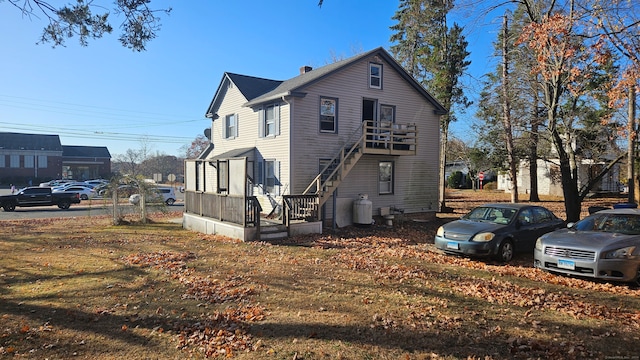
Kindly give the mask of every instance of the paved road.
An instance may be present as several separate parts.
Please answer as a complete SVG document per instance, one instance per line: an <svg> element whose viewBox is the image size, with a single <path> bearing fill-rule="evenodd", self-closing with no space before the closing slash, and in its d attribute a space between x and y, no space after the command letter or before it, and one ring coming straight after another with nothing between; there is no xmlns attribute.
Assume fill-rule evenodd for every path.
<svg viewBox="0 0 640 360"><path fill-rule="evenodd" d="M17 207L15 211L11 212L6 212L0 208L0 220L13 220L42 218L75 217L112 215L112 206L109 200L99 199L93 200L82 201L80 204L73 204L69 209L65 210L60 209L56 206L36 207ZM171 206L166 206L165 210L172 211L182 211L184 207L183 194L176 191L177 202ZM129 204L122 204L121 211L125 214L130 214L135 212L136 208ZM163 207L151 205L149 211L161 211ZM10 190L2 188L0 191L0 195L10 194Z"/></svg>

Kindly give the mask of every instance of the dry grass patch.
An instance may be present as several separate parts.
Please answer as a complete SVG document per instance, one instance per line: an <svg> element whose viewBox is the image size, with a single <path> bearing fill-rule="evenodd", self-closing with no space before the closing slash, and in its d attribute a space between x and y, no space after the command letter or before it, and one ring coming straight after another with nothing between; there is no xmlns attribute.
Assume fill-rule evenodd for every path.
<svg viewBox="0 0 640 360"><path fill-rule="evenodd" d="M110 226L108 218L66 219L0 222L4 234L0 242L0 358L84 358L88 359L218 357L281 359L574 359L634 356L640 317L640 291L621 285L587 281L546 274L531 267L531 256L520 256L510 265L442 255L431 246L437 225L455 218L475 203L509 200L505 194L459 192L449 203L455 210L432 223L406 221L401 228L348 228L318 236L295 237L279 243L242 243L229 239L186 231L166 219L178 214L164 214L145 225ZM557 202L544 202L551 209Z"/></svg>

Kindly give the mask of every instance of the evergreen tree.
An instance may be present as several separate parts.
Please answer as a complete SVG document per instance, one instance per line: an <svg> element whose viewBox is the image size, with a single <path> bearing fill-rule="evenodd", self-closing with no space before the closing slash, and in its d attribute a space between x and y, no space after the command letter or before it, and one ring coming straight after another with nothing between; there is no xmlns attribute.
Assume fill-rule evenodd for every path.
<svg viewBox="0 0 640 360"><path fill-rule="evenodd" d="M440 187L441 211L446 210L445 199L445 178L446 152L449 129L449 124L456 119L454 107L459 107L463 110L470 105L459 81L471 63L467 59L470 54L467 50L468 44L463 34L463 28L456 23L449 27L446 16L453 7L453 1L447 0L401 0L399 7L393 18L398 23L390 28L395 32L390 39L394 44L390 50L399 62L448 110L448 114L441 115L441 140L440 163L441 180Z"/></svg>

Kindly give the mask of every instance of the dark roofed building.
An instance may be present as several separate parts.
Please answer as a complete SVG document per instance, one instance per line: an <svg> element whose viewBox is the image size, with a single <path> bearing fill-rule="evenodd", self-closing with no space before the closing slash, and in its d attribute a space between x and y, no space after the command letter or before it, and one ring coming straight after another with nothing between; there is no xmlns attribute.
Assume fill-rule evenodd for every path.
<svg viewBox="0 0 640 360"><path fill-rule="evenodd" d="M71 146L63 145L62 175L66 178L72 178L78 180L85 180L101 178L109 178L111 171L111 155L106 147L78 146Z"/></svg>
<svg viewBox="0 0 640 360"><path fill-rule="evenodd" d="M28 134L4 132L0 132L0 180L5 186L10 183L27 184L29 180L36 181L40 179L53 179L60 178L62 167L62 155L63 149L58 135Z"/></svg>
<svg viewBox="0 0 640 360"><path fill-rule="evenodd" d="M110 153L106 147L76 146L62 146L58 135L13 133L9 132L0 132L0 184L5 185L12 183L19 185L27 185L30 181L35 184L39 182L63 178L86 179L99 177L108 178L111 173Z"/></svg>

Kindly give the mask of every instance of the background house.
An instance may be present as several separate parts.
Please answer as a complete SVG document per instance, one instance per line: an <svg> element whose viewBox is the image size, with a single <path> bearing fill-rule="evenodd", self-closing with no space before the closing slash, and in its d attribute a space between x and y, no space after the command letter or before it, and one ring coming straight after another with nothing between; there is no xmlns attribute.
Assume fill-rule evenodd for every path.
<svg viewBox="0 0 640 360"><path fill-rule="evenodd" d="M538 175L538 193L542 195L563 196L560 171L559 165L554 160L549 161L537 159ZM591 191L594 192L616 193L621 191L620 174L620 164L615 164L611 170L601 179ZM599 173L606 165L603 161L599 163L589 159L582 159L578 165L578 188L580 188ZM517 175L517 184L519 193L528 194L531 192L531 177L528 161L523 160L519 164ZM510 191L510 183L508 174L498 174L497 190Z"/></svg>
<svg viewBox="0 0 640 360"><path fill-rule="evenodd" d="M372 215L383 215L395 208L408 213L424 212L435 215L438 205L439 116L446 110L381 47L363 54L316 69L302 67L298 76L286 81L273 80L229 73L224 74L206 114L212 121L210 146L198 159L185 162L186 200L185 225L194 226L194 217L208 218L201 210L207 206L200 194L253 197L259 202L262 212L280 218L288 206L287 196L302 195L315 197L319 212L307 215L341 227L353 222L353 202L365 193L371 203ZM211 225L206 231L214 231Z"/></svg>
<svg viewBox="0 0 640 360"><path fill-rule="evenodd" d="M18 185L28 185L30 179L33 184L54 179L69 178L80 179L83 177L73 177L85 175L89 178L109 177L111 172L110 165L110 155L106 147L70 146L62 146L58 135L32 134L0 132L0 183L7 185L11 183Z"/></svg>

